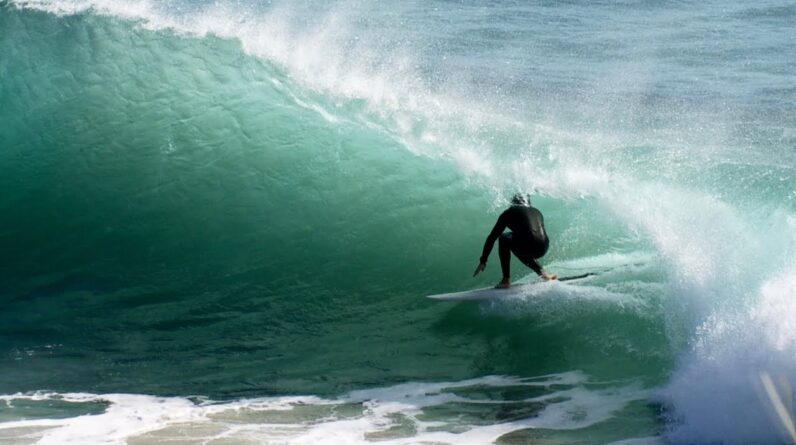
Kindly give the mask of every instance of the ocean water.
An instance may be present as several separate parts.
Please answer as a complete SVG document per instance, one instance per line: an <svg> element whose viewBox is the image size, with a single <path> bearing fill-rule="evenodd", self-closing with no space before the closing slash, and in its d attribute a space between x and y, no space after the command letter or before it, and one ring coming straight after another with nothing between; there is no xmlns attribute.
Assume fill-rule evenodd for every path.
<svg viewBox="0 0 796 445"><path fill-rule="evenodd" d="M796 5L789 1L623 2L419 1L263 1L1 0L0 5L0 444L20 444L662 444L768 444L796 442L792 386L796 380ZM448 303L427 300L425 295L489 286L500 278L495 251L484 274L472 279L485 236L514 191L527 191L544 214L552 245L542 264L560 276L597 272L578 283L542 283L521 296L500 301ZM534 279L514 260L514 279Z"/></svg>

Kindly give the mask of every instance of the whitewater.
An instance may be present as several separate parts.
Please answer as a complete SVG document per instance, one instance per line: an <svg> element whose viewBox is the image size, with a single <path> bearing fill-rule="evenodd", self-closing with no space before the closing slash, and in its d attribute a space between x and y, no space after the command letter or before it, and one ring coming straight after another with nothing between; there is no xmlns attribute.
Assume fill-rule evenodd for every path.
<svg viewBox="0 0 796 445"><path fill-rule="evenodd" d="M764 444L796 442L793 383L796 378L796 143L796 7L788 2L681 2L285 1L0 0L0 442L14 444L315 443L561 444ZM513 192L526 191L544 214L552 245L542 264L562 276L595 273L575 283L547 283L498 302L437 302L424 296L487 286L500 278L496 253L481 276L471 278L485 236ZM535 280L516 260L511 268L519 282Z"/></svg>

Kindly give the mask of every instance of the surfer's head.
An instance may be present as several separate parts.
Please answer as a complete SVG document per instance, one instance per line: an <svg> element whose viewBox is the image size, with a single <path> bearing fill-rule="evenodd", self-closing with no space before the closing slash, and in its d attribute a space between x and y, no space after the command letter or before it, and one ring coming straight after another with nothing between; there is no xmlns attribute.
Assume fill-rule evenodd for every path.
<svg viewBox="0 0 796 445"><path fill-rule="evenodd" d="M530 195L528 194L517 193L512 197L511 202L512 205L521 206L530 206L531 202Z"/></svg>

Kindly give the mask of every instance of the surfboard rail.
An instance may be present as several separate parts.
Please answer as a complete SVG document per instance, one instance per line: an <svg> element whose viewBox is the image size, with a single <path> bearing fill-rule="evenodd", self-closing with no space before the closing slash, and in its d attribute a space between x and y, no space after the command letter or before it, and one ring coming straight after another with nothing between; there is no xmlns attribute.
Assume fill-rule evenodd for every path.
<svg viewBox="0 0 796 445"><path fill-rule="evenodd" d="M426 298L443 301L468 301L487 300L508 297L525 294L530 287L542 285L551 285L557 282L568 282L582 279L597 275L594 271L583 274L559 278L559 279L546 282L541 282L525 283L513 286L509 288L501 288L489 287L457 292L431 295L426 296Z"/></svg>

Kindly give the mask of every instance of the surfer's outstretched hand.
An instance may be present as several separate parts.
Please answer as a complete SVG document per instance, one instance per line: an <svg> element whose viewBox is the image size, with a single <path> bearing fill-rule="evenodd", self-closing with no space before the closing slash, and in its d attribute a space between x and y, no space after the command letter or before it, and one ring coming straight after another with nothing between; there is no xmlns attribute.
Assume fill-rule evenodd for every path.
<svg viewBox="0 0 796 445"><path fill-rule="evenodd" d="M479 264L475 270L473 277L477 276L479 273L485 270L486 264L484 263L479 263Z"/></svg>

